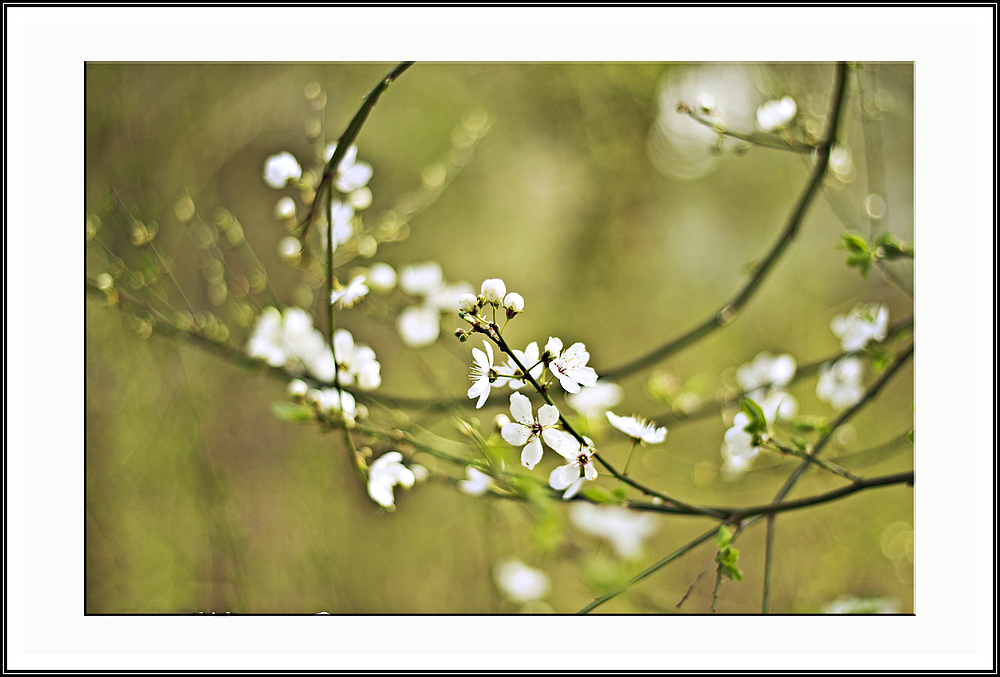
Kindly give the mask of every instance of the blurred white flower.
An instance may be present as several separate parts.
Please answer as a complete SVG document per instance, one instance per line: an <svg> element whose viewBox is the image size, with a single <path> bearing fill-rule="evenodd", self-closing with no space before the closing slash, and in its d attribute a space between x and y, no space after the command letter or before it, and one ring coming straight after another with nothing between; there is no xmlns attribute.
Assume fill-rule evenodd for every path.
<svg viewBox="0 0 1000 677"><path fill-rule="evenodd" d="M505 425L501 431L502 438L514 447L524 445L521 457L521 464L531 470L543 457L542 439L550 448L557 451L562 447L573 442L573 438L567 433L554 427L559 423L559 412L555 406L545 404L539 408L537 420L533 417L530 400L520 393L512 393L510 397L510 410L515 420Z"/></svg>
<svg viewBox="0 0 1000 677"><path fill-rule="evenodd" d="M289 180L297 180L301 178L302 170L296 159L291 153L285 151L268 157L265 162L263 172L263 179L268 186L274 189L281 189L285 187Z"/></svg>
<svg viewBox="0 0 1000 677"><path fill-rule="evenodd" d="M355 398L348 392L344 390L338 390L334 388L324 388L319 390L318 398L314 397L316 406L326 413L341 413L347 422L353 422L355 416L357 412L357 407Z"/></svg>
<svg viewBox="0 0 1000 677"><path fill-rule="evenodd" d="M498 587L508 598L522 602L527 602L540 599L549 593L550 587L549 577L543 572L528 566L518 559L514 558L508 558L497 563L494 569L494 576Z"/></svg>
<svg viewBox="0 0 1000 677"><path fill-rule="evenodd" d="M722 450L724 459L728 456L739 459L746 464L755 457L760 450L760 446L753 443L753 436L744 429L751 421L745 413L741 412L734 415L733 426L725 432Z"/></svg>
<svg viewBox="0 0 1000 677"><path fill-rule="evenodd" d="M368 493L373 500L388 509L394 508L394 502L393 487L397 484L407 488L412 487L415 481L414 473L401 463L403 456L398 452L387 452L374 461L369 472Z"/></svg>
<svg viewBox="0 0 1000 677"><path fill-rule="evenodd" d="M486 401L497 375L496 371L493 366L493 351L491 345L484 338L485 353L477 348L472 348L474 363L470 376L473 383L467 394L472 399L478 398L476 409L481 408Z"/></svg>
<svg viewBox="0 0 1000 677"><path fill-rule="evenodd" d="M586 438L587 446L577 444L575 438L572 444L565 445L556 450L567 460L566 465L555 468L550 474L549 481L550 486L557 490L567 489L562 498L568 499L575 495L582 485L584 479L592 481L597 478L598 474L593 462L595 450L590 440Z"/></svg>
<svg viewBox="0 0 1000 677"><path fill-rule="evenodd" d="M411 348L417 348L429 345L436 341L440 332L440 315L436 308L427 306L415 307L411 306L403 309L397 317L397 330L405 345Z"/></svg>
<svg viewBox="0 0 1000 677"><path fill-rule="evenodd" d="M399 272L399 286L402 291L413 296L429 296L439 291L444 285L444 277L440 264L435 261L429 261L424 263L407 265Z"/></svg>
<svg viewBox="0 0 1000 677"><path fill-rule="evenodd" d="M656 428L655 424L651 423L635 415L628 417L618 416L607 410L606 415L611 425L635 440L651 444L657 444L663 442L667 433L666 427Z"/></svg>
<svg viewBox="0 0 1000 677"><path fill-rule="evenodd" d="M351 145L338 165L338 171L335 181L336 189L343 193L349 193L367 185L373 174L373 170L370 164L357 161L357 146ZM337 146L336 141L327 146L325 157L328 162L332 158Z"/></svg>
<svg viewBox="0 0 1000 677"><path fill-rule="evenodd" d="M488 492L493 485L493 481L491 477L472 466L466 466L466 475L467 479L458 482L459 490L468 495L475 496L481 496Z"/></svg>
<svg viewBox="0 0 1000 677"><path fill-rule="evenodd" d="M265 360L270 366L277 367L283 366L289 358L289 351L284 342L282 327L282 315L276 308L268 307L261 312L247 345L247 351L250 356Z"/></svg>
<svg viewBox="0 0 1000 677"><path fill-rule="evenodd" d="M581 386L595 386L598 378L596 372L586 365L589 360L589 356L583 343L575 343L563 353L561 339L550 337L546 345L545 350L551 357L548 365L550 370L559 381L563 389L570 393L576 393L580 391Z"/></svg>
<svg viewBox="0 0 1000 677"><path fill-rule="evenodd" d="M742 364L736 371L735 380L742 390L746 393L765 387L781 387L787 385L794 377L797 365L794 357L789 354L775 356L765 351L759 353L751 362Z"/></svg>
<svg viewBox="0 0 1000 677"><path fill-rule="evenodd" d="M275 216L279 219L295 219L296 207L295 201L290 197L286 196L279 199L275 207Z"/></svg>
<svg viewBox="0 0 1000 677"><path fill-rule="evenodd" d="M826 604L822 609L822 613L829 614L892 614L899 613L898 601L891 598L859 598L853 595L845 594Z"/></svg>
<svg viewBox="0 0 1000 677"><path fill-rule="evenodd" d="M816 388L816 395L820 400L828 403L835 409L839 411L855 404L860 401L864 394L865 390L862 380L864 369L863 361L859 357L849 356L841 359L831 365L824 365L821 369Z"/></svg>
<svg viewBox="0 0 1000 677"><path fill-rule="evenodd" d="M862 349L872 340L879 342L886 338L888 325L888 310L886 306L877 304L870 304L853 309L849 314L835 316L831 321L831 329L836 336L841 339L842 349L848 353Z"/></svg>
<svg viewBox="0 0 1000 677"><path fill-rule="evenodd" d="M596 418L602 415L609 409L617 405L622 401L624 393L620 386L610 381L599 381L594 386L582 389L577 393L567 395L566 399L569 405L579 413L590 418Z"/></svg>
<svg viewBox="0 0 1000 677"><path fill-rule="evenodd" d="M352 334L348 330L341 328L334 333L334 345L338 367L338 382L343 386L349 386L356 382L358 387L364 390L374 390L381 384L380 373L380 365L377 361L375 351L365 344L355 344Z"/></svg>
<svg viewBox="0 0 1000 677"><path fill-rule="evenodd" d="M309 389L307 384L303 381L299 379L293 379L289 382L288 389L288 394L294 398L301 398L305 396Z"/></svg>
<svg viewBox="0 0 1000 677"><path fill-rule="evenodd" d="M342 289L336 289L331 292L331 303L336 305L338 309L350 308L367 294L369 290L368 286L365 284L366 276L362 274L355 277L351 280L347 286Z"/></svg>
<svg viewBox="0 0 1000 677"><path fill-rule="evenodd" d="M772 424L778 420L788 420L797 413L797 401L795 397L779 389L757 390L747 396L760 406L768 423Z"/></svg>
<svg viewBox="0 0 1000 677"><path fill-rule="evenodd" d="M641 554L643 541L656 530L656 519L650 514L638 513L616 506L601 506L583 502L577 502L571 507L570 514L572 521L578 528L587 533L609 541L617 554L622 558L633 559Z"/></svg>
<svg viewBox="0 0 1000 677"><path fill-rule="evenodd" d="M396 286L397 278L396 272L391 265L381 262L370 265L368 273L368 283L373 291L380 293L386 293L392 290Z"/></svg>
<svg viewBox="0 0 1000 677"><path fill-rule="evenodd" d="M348 241L353 235L353 225L352 221L355 214L354 208L350 205L341 203L337 200L332 200L330 215L332 217L333 229L333 248L335 252L338 246ZM324 251L326 246L326 238L322 239Z"/></svg>
<svg viewBox="0 0 1000 677"><path fill-rule="evenodd" d="M769 132L786 127L795 118L797 107L795 100L788 95L779 100L767 101L757 109L756 118L758 128L764 132Z"/></svg>
<svg viewBox="0 0 1000 677"><path fill-rule="evenodd" d="M428 295L427 300L428 305L435 307L441 312L456 313L459 309L459 299L470 294L473 290L472 285L466 282L459 282L455 283L446 284L440 289L432 294Z"/></svg>

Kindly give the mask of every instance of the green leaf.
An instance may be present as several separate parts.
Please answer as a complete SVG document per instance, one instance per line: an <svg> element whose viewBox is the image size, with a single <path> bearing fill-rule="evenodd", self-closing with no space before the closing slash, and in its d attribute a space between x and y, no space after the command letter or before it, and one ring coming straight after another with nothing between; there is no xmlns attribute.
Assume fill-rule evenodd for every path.
<svg viewBox="0 0 1000 677"><path fill-rule="evenodd" d="M617 496L603 487L597 486L592 486L580 492L581 495L592 501L604 504L613 504L618 505L623 501Z"/></svg>
<svg viewBox="0 0 1000 677"><path fill-rule="evenodd" d="M279 420L290 422L300 422L312 420L314 415L313 409L307 406L287 401L277 401L272 403L272 411Z"/></svg>
<svg viewBox="0 0 1000 677"><path fill-rule="evenodd" d="M842 234L842 241L840 248L855 252L861 252L868 253L868 243L859 233L852 231L848 231Z"/></svg>
<svg viewBox="0 0 1000 677"><path fill-rule="evenodd" d="M911 429L906 436L908 441L912 444L914 443L914 433L915 433L914 429Z"/></svg>
<svg viewBox="0 0 1000 677"><path fill-rule="evenodd" d="M749 423L743 429L753 435L767 430L767 424L765 416L760 406L752 400L748 398L744 398L742 402L742 411L746 414L749 419Z"/></svg>
<svg viewBox="0 0 1000 677"><path fill-rule="evenodd" d="M828 421L826 417L811 415L799 415L787 421L788 427L794 432L805 433L818 431L824 433L829 432Z"/></svg>
<svg viewBox="0 0 1000 677"><path fill-rule="evenodd" d="M719 527L719 529L715 538L715 545L717 549L721 551L723 548L727 547L731 540L732 536L732 531L724 525Z"/></svg>
<svg viewBox="0 0 1000 677"><path fill-rule="evenodd" d="M626 499L626 487L624 484L620 484L610 493L615 497L622 502Z"/></svg>
<svg viewBox="0 0 1000 677"><path fill-rule="evenodd" d="M738 567L731 565L723 565L722 569L722 573L731 580L738 582L743 582L743 573Z"/></svg>

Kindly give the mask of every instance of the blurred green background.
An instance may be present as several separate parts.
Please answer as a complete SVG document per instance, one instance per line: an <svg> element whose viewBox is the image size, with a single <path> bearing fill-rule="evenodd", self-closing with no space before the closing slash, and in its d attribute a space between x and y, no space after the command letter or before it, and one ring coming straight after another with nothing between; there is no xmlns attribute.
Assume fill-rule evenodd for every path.
<svg viewBox="0 0 1000 677"><path fill-rule="evenodd" d="M751 132L757 105L789 94L797 100L801 128L821 135L834 78L833 64L642 64L417 63L387 90L358 138L359 158L374 166L369 224L433 180L435 166L455 152L456 129L485 112L491 126L469 162L434 204L411 219L401 241L382 244L371 259L397 267L436 259L451 282L499 277L526 299L526 310L504 333L515 348L553 336L585 343L600 374L698 325L732 296L778 235L810 172L805 157L757 147L738 154L732 141L713 154L713 135L675 111L676 103L711 96L717 113L731 128ZM137 335L132 321L94 295L86 301L86 612L91 613L201 612L266 613L493 613L519 610L499 593L492 574L496 561L515 555L553 580L546 609L575 612L612 582L640 571L711 526L702 518L663 516L636 561L626 562L572 525L562 504L542 523L522 503L469 497L438 481L396 491L397 510L389 515L370 500L343 453L340 436L274 419L270 404L285 397L286 383L181 342ZM273 215L280 192L266 187L260 175L266 157L289 150L305 165L314 152L304 130L321 118L327 140L335 140L390 64L88 64L86 68L87 215L98 231L86 254L88 278L105 271L108 249L132 266L143 256L109 210L112 189L138 219L157 225L156 245L174 263L178 282L194 308L216 311L189 231L176 219L174 204L187 195L206 221L222 206L235 216L284 303L295 304L302 274L281 261L276 248L288 231ZM875 269L863 280L837 247L843 230L889 229L906 242L913 242L913 64L863 64L850 73L842 145L851 154L814 202L796 239L748 307L730 325L646 371L622 380L626 400L613 411L657 418L667 409L644 395L650 375L671 375L704 401L732 386L734 369L763 350L794 355L801 366L839 352L829 319L864 302L885 303L892 323L912 316L912 300ZM899 612L913 611L913 489L894 485L779 517L771 608L774 612L816 612L842 595L893 599ZM672 424L665 444L635 451L632 477L696 504L747 505L769 501L795 463L775 457L757 460L759 469L732 483L718 476L724 419L717 416ZM446 322L435 346L405 349L392 323L402 301L389 296L342 313L337 323L374 348L382 365L382 394L463 397L468 385L471 346L455 341ZM913 363L906 365L824 454L831 459L894 440L913 427ZM598 609L602 612L670 612L715 553L708 543ZM744 582L723 584L719 612L758 613L763 579L763 523L740 538ZM912 446L901 445L843 463L865 477L912 469ZM801 413L835 415L815 397L815 376L791 385ZM827 491L843 483L811 468L791 497ZM705 613L711 604L713 576L704 578L682 610ZM509 400L498 390L483 409L461 412L487 426ZM408 419L458 439L448 420L410 411ZM610 435L600 451L621 468L629 444ZM885 215L876 222L865 209L871 192L885 198ZM310 82L321 85L326 106L317 111L303 93ZM463 478L462 468L426 462L432 470ZM233 321L230 336L241 346L250 330ZM892 267L912 290L912 263ZM545 477L555 462L548 453L534 474ZM169 286L157 292L181 304Z"/></svg>

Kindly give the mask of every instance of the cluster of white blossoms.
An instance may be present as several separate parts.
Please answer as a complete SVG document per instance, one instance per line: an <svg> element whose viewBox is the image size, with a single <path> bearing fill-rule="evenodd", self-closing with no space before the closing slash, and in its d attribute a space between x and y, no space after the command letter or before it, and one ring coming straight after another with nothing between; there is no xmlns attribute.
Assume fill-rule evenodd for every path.
<svg viewBox="0 0 1000 677"><path fill-rule="evenodd" d="M756 403L761 409L769 427L779 420L786 420L796 414L798 407L796 399L781 389L793 380L797 367L795 359L789 353L775 356L765 351L758 354L752 361L737 368L735 379L747 398ZM735 479L745 472L760 450L760 445L755 443L754 437L745 430L751 421L745 413L741 412L734 417L732 426L726 431L721 449L723 460L722 475L728 479Z"/></svg>
<svg viewBox="0 0 1000 677"><path fill-rule="evenodd" d="M469 293L463 294L458 300L460 317L472 326L471 330L458 329L456 334L463 342L473 333L483 333L489 338L483 341L483 349L473 348L472 384L467 395L476 401L477 409L484 405L493 389L509 386L516 391L530 383L544 392L557 381L567 393L580 393L581 389L596 386L598 376L587 364L589 356L583 343L576 343L564 351L562 341L554 336L548 339L544 351L540 351L536 342L529 344L524 351L509 348L506 364L496 364L492 341L504 347L499 321L505 317L504 323L524 311L525 303L520 293L508 292L504 281L495 278L484 280L479 296ZM595 449L591 440L577 437L564 427L557 407L552 404L543 404L534 416L529 398L515 391L510 397L511 420L506 420L501 427L501 435L510 445L522 447L521 464L532 470L543 457L543 443L562 456L565 463L551 471L549 486L564 492L564 498L570 498L578 492L585 480L595 480L598 474L594 464ZM551 376L546 379L546 369Z"/></svg>
<svg viewBox="0 0 1000 677"><path fill-rule="evenodd" d="M371 164L357 161L357 147L352 145L338 166L338 171L334 178L334 188L346 196L342 200L332 198L329 213L333 250L354 236L354 217L357 210L364 210L372 204L373 196L367 185L373 174ZM304 180L302 167L294 155L286 150L268 157L265 161L262 175L265 184L274 189L280 190L290 186L299 189L304 195L311 194L313 200L316 187L310 181L315 175L308 172ZM275 207L275 216L280 220L294 222L297 208L294 200L287 195L279 199ZM295 259L300 251L301 245L297 238L290 236L282 239L279 245L279 252L285 259ZM331 143L326 147L325 160L330 161L336 148L336 143ZM325 252L328 238L322 237L321 246ZM327 219L327 212L324 208L319 215L323 220Z"/></svg>
<svg viewBox="0 0 1000 677"><path fill-rule="evenodd" d="M398 285L401 291L418 299L418 305L405 307L398 315L396 325L398 332L406 347L417 348L435 343L439 335L442 314L455 313L459 308L459 299L472 291L472 285L466 282L448 283L445 279L440 264L434 261L409 265L399 270Z"/></svg>
<svg viewBox="0 0 1000 677"><path fill-rule="evenodd" d="M340 386L356 385L363 390L374 390L381 384L380 366L371 347L355 343L350 332L345 329L339 329L334 333L335 363L334 352L326 342L322 333L314 327L312 317L302 308L288 306L283 313L272 307L267 307L260 315L247 344L247 355L266 361L272 367L283 367L295 373L307 373L319 381L330 383L336 378Z"/></svg>
<svg viewBox="0 0 1000 677"><path fill-rule="evenodd" d="M863 384L864 364L860 358L854 355L848 355L830 364L825 364L821 369L816 388L816 395L820 400L829 403L836 411L841 411L855 404L861 400L866 389ZM856 308L845 315L835 316L831 322L831 330L840 339L842 349L846 352L855 352L863 349L871 342L881 342L887 337L889 315L886 306L878 304L869 304Z"/></svg>

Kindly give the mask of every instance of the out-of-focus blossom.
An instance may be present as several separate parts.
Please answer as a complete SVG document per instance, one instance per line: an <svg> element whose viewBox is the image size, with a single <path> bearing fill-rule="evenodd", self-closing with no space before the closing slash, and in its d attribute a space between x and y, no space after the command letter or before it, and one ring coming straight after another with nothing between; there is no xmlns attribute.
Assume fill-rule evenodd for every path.
<svg viewBox="0 0 1000 677"><path fill-rule="evenodd" d="M828 403L835 409L839 411L856 404L863 397L865 390L862 380L864 369L862 359L852 356L847 356L830 365L825 365L821 369L816 388L816 395L820 400Z"/></svg>
<svg viewBox="0 0 1000 677"><path fill-rule="evenodd" d="M795 118L797 107L795 100L788 95L779 100L767 101L757 109L756 118L758 128L764 132L771 132L785 127Z"/></svg>
<svg viewBox="0 0 1000 677"><path fill-rule="evenodd" d="M468 495L475 496L481 496L488 492L493 485L493 481L491 477L472 466L466 466L466 475L467 479L458 482L459 490Z"/></svg>
<svg viewBox="0 0 1000 677"><path fill-rule="evenodd" d="M301 178L302 170L296 159L291 153L285 151L268 157L265 162L263 172L263 179L268 186L274 189L281 189L285 187L289 180L297 180Z"/></svg>
<svg viewBox="0 0 1000 677"><path fill-rule="evenodd" d="M822 609L822 613L829 614L892 614L899 613L898 600L890 598L859 598L853 595L847 594L839 597L835 600L826 604Z"/></svg>
<svg viewBox="0 0 1000 677"><path fill-rule="evenodd" d="M609 541L619 556L628 559L633 559L641 554L643 541L656 530L656 520L652 515L645 513L637 513L617 506L601 505L580 502L573 505L570 513L572 521L578 528L587 533Z"/></svg>
<svg viewBox="0 0 1000 677"><path fill-rule="evenodd" d="M411 348L417 348L429 345L436 341L440 332L440 315L436 308L426 306L416 307L410 306L402 310L397 318L397 330L405 345Z"/></svg>
<svg viewBox="0 0 1000 677"><path fill-rule="evenodd" d="M579 413L590 418L596 418L602 416L609 409L619 404L623 398L623 389L618 385L609 381L599 381L594 386L581 389L579 392L567 395L566 399L570 406Z"/></svg>
<svg viewBox="0 0 1000 677"><path fill-rule="evenodd" d="M841 339L841 345L844 351L851 352L862 349L872 340L879 342L886 338L888 326L888 310L885 305L875 304L870 304L853 309L849 314L835 316L831 321L831 329L836 336Z"/></svg>
<svg viewBox="0 0 1000 677"><path fill-rule="evenodd" d="M408 488L412 487L415 481L414 473L401 463L403 456L398 452L387 452L374 461L369 472L368 493L373 500L388 509L394 508L393 486L398 485Z"/></svg>
<svg viewBox="0 0 1000 677"><path fill-rule="evenodd" d="M353 278L345 288L337 290L336 289L331 292L331 303L336 305L338 309L350 308L367 294L369 289L365 283L366 279L365 275L360 275Z"/></svg>
<svg viewBox="0 0 1000 677"><path fill-rule="evenodd" d="M497 563L494 569L494 575L498 588L510 599L521 602L527 602L540 599L547 595L551 587L548 575L541 571L528 566L516 558L508 558Z"/></svg>
<svg viewBox="0 0 1000 677"><path fill-rule="evenodd" d="M370 164L357 161L357 146L351 145L338 165L338 171L335 181L335 186L341 193L350 193L367 185L373 174L373 170ZM325 157L328 162L332 158L337 146L336 142L327 145Z"/></svg>
<svg viewBox="0 0 1000 677"><path fill-rule="evenodd" d="M379 293L386 293L395 288L397 280L397 276L395 271L391 265L381 262L370 265L368 273L368 283L372 290Z"/></svg>

